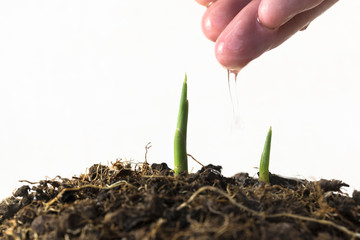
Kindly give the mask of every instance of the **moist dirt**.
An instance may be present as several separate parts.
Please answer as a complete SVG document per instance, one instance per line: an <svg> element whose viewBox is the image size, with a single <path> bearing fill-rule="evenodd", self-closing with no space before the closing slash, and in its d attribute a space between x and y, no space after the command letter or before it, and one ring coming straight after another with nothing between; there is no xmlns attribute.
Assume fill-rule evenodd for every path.
<svg viewBox="0 0 360 240"><path fill-rule="evenodd" d="M289 179L270 174L270 184L259 183L258 179L251 177L246 173L239 173L232 177L223 177L220 166L208 165L196 173L175 176L165 163L149 165L145 164L132 166L119 160L109 166L97 164L90 167L86 173L70 179L60 177L36 182L23 181L24 185L16 190L11 196L0 203L0 239L120 239L124 240L139 239L192 239L196 240L209 239L360 239L360 192L356 191L350 197L340 191L348 185L338 180L321 180L316 182L298 179Z"/></svg>

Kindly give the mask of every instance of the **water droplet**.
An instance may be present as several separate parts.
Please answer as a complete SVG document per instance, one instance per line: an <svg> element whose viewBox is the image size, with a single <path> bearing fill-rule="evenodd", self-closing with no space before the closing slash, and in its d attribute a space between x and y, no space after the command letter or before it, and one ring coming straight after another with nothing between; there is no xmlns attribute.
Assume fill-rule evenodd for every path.
<svg viewBox="0 0 360 240"><path fill-rule="evenodd" d="M240 110L238 96L238 92L236 86L237 78L239 71L240 70L227 70L228 72L228 84L229 92L231 100L233 112L233 125L236 127L240 127Z"/></svg>

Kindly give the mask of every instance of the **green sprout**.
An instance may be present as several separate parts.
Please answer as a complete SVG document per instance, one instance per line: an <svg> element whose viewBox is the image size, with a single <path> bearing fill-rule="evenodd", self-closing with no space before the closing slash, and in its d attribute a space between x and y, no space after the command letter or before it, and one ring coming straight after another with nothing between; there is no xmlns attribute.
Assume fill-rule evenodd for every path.
<svg viewBox="0 0 360 240"><path fill-rule="evenodd" d="M187 174L188 168L186 145L187 124L188 118L188 111L187 88L187 76L185 73L185 79L183 83L181 97L179 110L175 135L174 142L174 170L176 175L182 172L186 172Z"/></svg>
<svg viewBox="0 0 360 240"><path fill-rule="evenodd" d="M271 141L272 133L272 129L271 126L268 132L264 146L264 148L261 156L259 172L259 181L266 183L268 183L270 182L269 177L269 161L270 155Z"/></svg>

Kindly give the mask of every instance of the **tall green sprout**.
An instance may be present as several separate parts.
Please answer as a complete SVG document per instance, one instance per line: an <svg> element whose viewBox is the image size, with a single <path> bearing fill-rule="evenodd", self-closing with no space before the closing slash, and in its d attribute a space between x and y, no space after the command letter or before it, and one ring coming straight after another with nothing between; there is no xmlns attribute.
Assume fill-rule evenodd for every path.
<svg viewBox="0 0 360 240"><path fill-rule="evenodd" d="M268 132L264 146L264 148L261 156L259 172L259 181L263 182L268 183L270 182L269 177L269 161L270 155L271 141L272 133L272 129L271 126Z"/></svg>
<svg viewBox="0 0 360 240"><path fill-rule="evenodd" d="M181 97L179 110L175 135L174 142L174 170L176 175L182 172L186 172L187 174L188 168L187 158L186 143L187 127L188 115L188 111L187 88L187 76L185 73L185 79L183 83Z"/></svg>

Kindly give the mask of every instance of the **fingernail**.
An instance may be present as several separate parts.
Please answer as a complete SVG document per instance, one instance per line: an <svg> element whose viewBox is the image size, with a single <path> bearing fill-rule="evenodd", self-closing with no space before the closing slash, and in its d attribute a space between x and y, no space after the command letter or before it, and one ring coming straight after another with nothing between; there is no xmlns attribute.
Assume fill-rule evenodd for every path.
<svg viewBox="0 0 360 240"><path fill-rule="evenodd" d="M216 0L214 0L210 2L207 6L207 8L211 6Z"/></svg>
<svg viewBox="0 0 360 240"><path fill-rule="evenodd" d="M307 29L310 24L309 22L308 24L307 24L303 27L299 30L302 31L303 31Z"/></svg>
<svg viewBox="0 0 360 240"><path fill-rule="evenodd" d="M262 23L258 15L257 14L257 19L256 19L259 24L264 28L272 31L278 29L276 28L271 28Z"/></svg>

